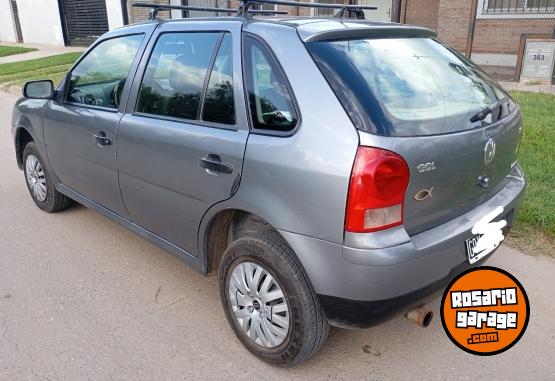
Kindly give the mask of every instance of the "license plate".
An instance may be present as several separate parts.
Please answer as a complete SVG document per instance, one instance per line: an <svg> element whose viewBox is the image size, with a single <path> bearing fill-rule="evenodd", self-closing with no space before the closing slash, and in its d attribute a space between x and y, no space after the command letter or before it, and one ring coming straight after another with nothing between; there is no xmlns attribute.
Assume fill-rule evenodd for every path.
<svg viewBox="0 0 555 381"><path fill-rule="evenodd" d="M466 240L466 249L469 263L472 264L476 262L484 256L479 255L482 253L475 253L475 251L474 250L479 239L482 235L476 235L471 238Z"/></svg>
<svg viewBox="0 0 555 381"><path fill-rule="evenodd" d="M475 248L478 241L483 235L476 235L466 240L466 250L469 263L473 264L486 256L492 252L499 244L496 245L490 249L481 251L482 252L476 252Z"/></svg>
<svg viewBox="0 0 555 381"><path fill-rule="evenodd" d="M494 222L492 221L503 213L503 207L499 206L485 216L476 223L472 229L473 237L466 240L466 250L469 263L473 264L495 250L504 239L503 231L502 229L507 226L506 220L502 220Z"/></svg>

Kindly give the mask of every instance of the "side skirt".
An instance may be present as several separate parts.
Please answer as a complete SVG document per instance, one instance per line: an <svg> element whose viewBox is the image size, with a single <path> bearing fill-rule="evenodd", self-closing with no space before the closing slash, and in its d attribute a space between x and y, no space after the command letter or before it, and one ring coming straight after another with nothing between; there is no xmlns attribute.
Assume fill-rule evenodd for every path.
<svg viewBox="0 0 555 381"><path fill-rule="evenodd" d="M155 245L168 252L198 272L203 273L203 267L202 260L159 236L139 226L128 220L105 208L91 200L62 184L58 184L57 189L60 192L83 205L107 217L113 221L123 226L149 241Z"/></svg>

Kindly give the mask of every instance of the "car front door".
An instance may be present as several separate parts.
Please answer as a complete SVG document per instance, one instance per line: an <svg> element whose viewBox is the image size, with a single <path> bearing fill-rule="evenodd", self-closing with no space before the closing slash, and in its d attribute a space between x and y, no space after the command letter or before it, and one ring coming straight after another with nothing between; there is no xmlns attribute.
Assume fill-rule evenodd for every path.
<svg viewBox="0 0 555 381"><path fill-rule="evenodd" d="M198 228L203 215L210 206L231 196L239 183L248 130L242 84L240 44L241 22L222 22L216 24L186 23L163 23L152 38L135 77L127 109L118 129L118 163L121 192L133 222L188 252L196 257Z"/></svg>
<svg viewBox="0 0 555 381"><path fill-rule="evenodd" d="M119 122L123 115L122 94L127 94L131 81L127 81L129 73L133 73L138 63L138 55L150 32L139 32L134 34L110 37L96 44L74 67L68 75L64 84L64 91L58 100L53 100L45 107L44 120L45 141L49 160L56 174L63 185L121 216L129 218L121 197L118 181L116 158L116 133Z"/></svg>

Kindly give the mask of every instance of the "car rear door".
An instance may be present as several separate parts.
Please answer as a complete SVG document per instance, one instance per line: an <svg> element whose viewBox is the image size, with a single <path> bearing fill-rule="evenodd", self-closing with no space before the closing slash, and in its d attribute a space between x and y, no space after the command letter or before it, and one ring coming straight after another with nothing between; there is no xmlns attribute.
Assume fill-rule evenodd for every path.
<svg viewBox="0 0 555 381"><path fill-rule="evenodd" d="M216 203L231 197L239 183L245 147L249 131L244 106L241 67L241 21L220 21L216 23L189 22L167 23L160 26L151 40L135 77L126 111L118 130L118 163L121 192L133 222L196 256L198 226L206 210Z"/></svg>
<svg viewBox="0 0 555 381"><path fill-rule="evenodd" d="M47 153L56 174L63 185L121 216L128 218L119 189L116 161L116 131L124 109L121 103L126 99L131 81L126 79L136 70L139 60L139 56L155 26L132 27L123 31L110 34L92 47L74 67L68 76L59 99L50 101L44 109L44 131Z"/></svg>

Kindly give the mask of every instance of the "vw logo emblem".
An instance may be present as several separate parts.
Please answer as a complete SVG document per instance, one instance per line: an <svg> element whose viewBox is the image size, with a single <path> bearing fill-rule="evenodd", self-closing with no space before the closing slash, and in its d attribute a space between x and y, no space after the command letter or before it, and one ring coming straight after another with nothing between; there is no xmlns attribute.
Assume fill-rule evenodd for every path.
<svg viewBox="0 0 555 381"><path fill-rule="evenodd" d="M484 160L485 164L490 164L493 160L495 156L496 152L496 144L494 139L493 138L489 138L485 146L484 151Z"/></svg>

